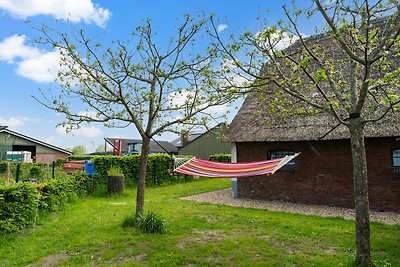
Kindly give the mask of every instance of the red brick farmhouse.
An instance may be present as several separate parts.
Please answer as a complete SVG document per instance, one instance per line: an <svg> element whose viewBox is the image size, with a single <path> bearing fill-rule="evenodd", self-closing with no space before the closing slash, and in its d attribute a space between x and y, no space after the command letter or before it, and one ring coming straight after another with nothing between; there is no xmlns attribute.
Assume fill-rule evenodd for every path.
<svg viewBox="0 0 400 267"><path fill-rule="evenodd" d="M302 153L290 163L274 174L269 176L259 176L233 179L233 196L259 199L276 200L354 208L351 148L348 129L343 125L338 125L337 121L328 115L320 114L312 116L281 116L279 112L272 113L266 105L265 97L260 100L260 90L249 95L231 124L228 135L233 144L232 149L232 159L238 162L255 161L280 157L298 152ZM365 131L365 139L368 169L370 209L376 210L400 211L400 115L389 111L385 119L375 123L367 124ZM335 52L335 47L329 43L329 38L319 38L312 39L323 47L332 46L332 59L341 58ZM368 110L364 109L363 117L369 116Z"/></svg>

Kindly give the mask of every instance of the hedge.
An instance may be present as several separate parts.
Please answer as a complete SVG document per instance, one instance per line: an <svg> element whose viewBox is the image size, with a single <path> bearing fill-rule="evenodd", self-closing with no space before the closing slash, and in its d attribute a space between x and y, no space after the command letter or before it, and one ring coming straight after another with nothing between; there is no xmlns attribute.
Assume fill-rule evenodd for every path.
<svg viewBox="0 0 400 267"><path fill-rule="evenodd" d="M139 172L140 155L129 155L124 157L112 156L97 156L92 159L96 170L94 177L92 178L91 185L94 188L100 185L105 185L107 182L107 172L112 167L120 167L125 177L125 187L132 188L137 184ZM166 154L150 154L148 160L146 178L146 186L157 186L174 183L185 181L188 178L183 175L173 172L174 164L174 158Z"/></svg>
<svg viewBox="0 0 400 267"><path fill-rule="evenodd" d="M69 157L68 155L68 160L71 161L77 161L82 160L82 161L86 160L90 160L94 157L96 156L93 155L70 155Z"/></svg>
<svg viewBox="0 0 400 267"><path fill-rule="evenodd" d="M33 224L36 213L38 202L38 194L36 189L33 185L26 183L20 183L9 186L0 186L0 232L13 232L18 230L24 227L29 226Z"/></svg>
<svg viewBox="0 0 400 267"><path fill-rule="evenodd" d="M49 212L62 210L67 202L79 196L86 196L88 189L88 183L87 174L83 172L76 172L71 175L62 175L56 179L50 179L38 184L21 182L12 185L0 186L0 232L14 232L25 227L33 225L39 211Z"/></svg>
<svg viewBox="0 0 400 267"><path fill-rule="evenodd" d="M214 155L210 155L209 158L210 161L223 162L231 162L231 154L212 154Z"/></svg>

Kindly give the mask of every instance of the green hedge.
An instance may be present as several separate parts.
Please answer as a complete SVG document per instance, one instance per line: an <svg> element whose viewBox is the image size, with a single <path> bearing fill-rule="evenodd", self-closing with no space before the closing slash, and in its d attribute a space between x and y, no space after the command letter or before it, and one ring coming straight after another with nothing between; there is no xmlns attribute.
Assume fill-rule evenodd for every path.
<svg viewBox="0 0 400 267"><path fill-rule="evenodd" d="M219 162L231 162L231 154L214 154L209 156L209 160Z"/></svg>
<svg viewBox="0 0 400 267"><path fill-rule="evenodd" d="M65 204L69 201L79 196L85 196L88 191L88 183L87 174L83 172L76 172L71 175L62 175L55 179L50 179L38 184L21 182L16 184L4 186L0 186L0 232L13 232L33 224L37 215L37 211L49 212L62 210Z"/></svg>
<svg viewBox="0 0 400 267"><path fill-rule="evenodd" d="M82 161L86 160L90 160L94 157L96 156L93 155L70 155L69 157L68 155L68 160L71 161L77 161L82 160Z"/></svg>
<svg viewBox="0 0 400 267"><path fill-rule="evenodd" d="M29 226L33 224L36 213L37 206L38 202L38 194L36 189L33 185L26 183L19 183L14 185L8 186L0 186L0 232L13 232L18 230L24 227Z"/></svg>
<svg viewBox="0 0 400 267"><path fill-rule="evenodd" d="M58 211L63 209L65 204L69 201L78 197L82 197L87 195L88 189L88 178L86 173L82 171L78 171L70 175L62 175L56 179L47 180L42 183L37 185L38 191L40 195L39 209L46 211Z"/></svg>
<svg viewBox="0 0 400 267"><path fill-rule="evenodd" d="M135 186L137 183L139 171L140 155L131 155L122 157L114 156L97 156L92 159L96 170L95 174L90 183L93 189L100 185L106 185L107 181L107 172L112 166L121 168L124 174L125 178L126 187L130 188ZM184 175L173 172L174 162L174 158L166 154L150 154L148 159L146 181L146 186L157 186L185 181Z"/></svg>

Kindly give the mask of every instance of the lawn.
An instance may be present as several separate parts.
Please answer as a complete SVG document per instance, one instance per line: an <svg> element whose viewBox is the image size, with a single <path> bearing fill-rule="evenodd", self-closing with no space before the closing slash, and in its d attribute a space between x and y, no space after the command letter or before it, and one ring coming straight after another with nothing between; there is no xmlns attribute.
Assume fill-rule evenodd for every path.
<svg viewBox="0 0 400 267"><path fill-rule="evenodd" d="M324 218L291 214L254 209L239 208L180 200L183 196L225 188L231 184L228 179L207 179L184 184L179 184L156 188L148 188L146 192L146 210L154 211L162 216L167 222L167 233L163 235L143 234L134 229L121 227L123 220L135 211L135 191L127 191L123 196L83 199L67 206L65 211L39 220L38 226L19 233L0 237L0 266L49 266L53 264L60 266L350 266L354 257L354 222L336 218ZM378 223L371 223L372 254L374 262L379 266L400 266L400 225L385 225Z"/></svg>

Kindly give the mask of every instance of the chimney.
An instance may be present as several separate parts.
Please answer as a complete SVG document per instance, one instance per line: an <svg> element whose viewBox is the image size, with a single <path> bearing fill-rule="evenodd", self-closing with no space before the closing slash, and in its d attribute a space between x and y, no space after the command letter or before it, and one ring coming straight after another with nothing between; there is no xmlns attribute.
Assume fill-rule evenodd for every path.
<svg viewBox="0 0 400 267"><path fill-rule="evenodd" d="M186 144L190 143L191 139L191 136L189 131L182 131L181 136L181 147L185 146Z"/></svg>

